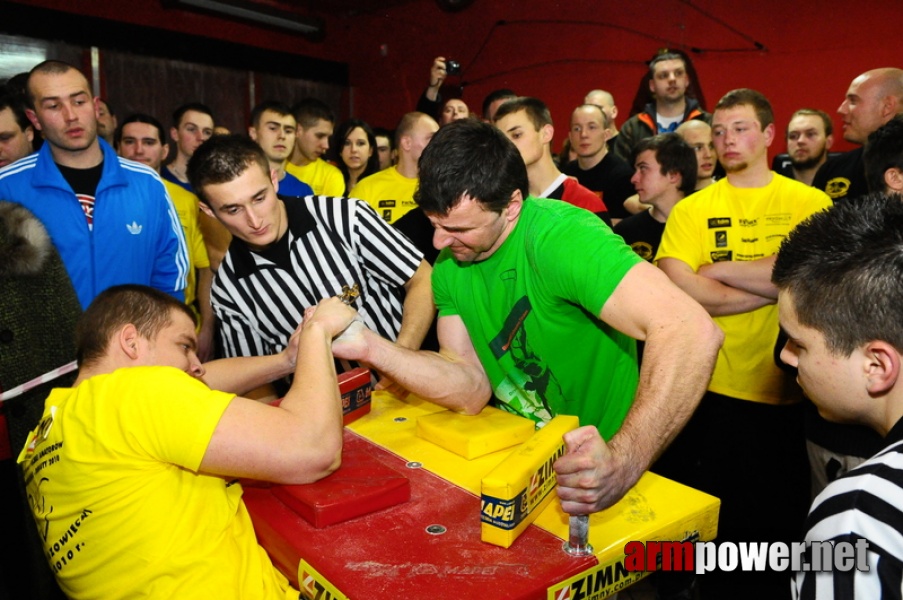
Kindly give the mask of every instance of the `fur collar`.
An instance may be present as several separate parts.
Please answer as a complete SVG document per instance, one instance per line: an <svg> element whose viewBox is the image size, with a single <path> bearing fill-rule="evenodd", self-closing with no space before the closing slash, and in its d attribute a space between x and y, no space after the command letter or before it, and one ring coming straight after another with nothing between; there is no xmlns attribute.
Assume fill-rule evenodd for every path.
<svg viewBox="0 0 903 600"><path fill-rule="evenodd" d="M44 227L32 213L20 205L8 202L0 202L0 277L34 275L40 272L52 247L50 239Z"/></svg>

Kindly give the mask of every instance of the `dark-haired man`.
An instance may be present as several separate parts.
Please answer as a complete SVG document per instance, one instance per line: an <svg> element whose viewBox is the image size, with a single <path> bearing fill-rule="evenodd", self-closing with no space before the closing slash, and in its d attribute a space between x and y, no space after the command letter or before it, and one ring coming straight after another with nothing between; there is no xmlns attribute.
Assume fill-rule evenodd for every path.
<svg viewBox="0 0 903 600"><path fill-rule="evenodd" d="M864 149L863 158L867 183L871 192L885 192L891 194L903 194L903 116L897 116L871 134Z"/></svg>
<svg viewBox="0 0 903 600"><path fill-rule="evenodd" d="M322 158L329 148L329 140L333 133L335 122L335 115L325 103L313 98L308 98L295 104L291 109L297 124L294 147L286 167L287 171L312 188L314 194L339 197L345 193L345 183L341 171L336 167L328 163Z"/></svg>
<svg viewBox="0 0 903 600"><path fill-rule="evenodd" d="M234 237L215 279L211 296L219 324L220 344L226 356L265 356L283 350L306 308L348 289L358 288L360 317L367 326L408 348L418 348L435 314L429 286L431 268L409 241L382 220L364 201L315 195L287 202L277 196L275 178L261 148L246 137L230 135L213 137L199 149L189 164L189 174L206 214L219 220Z"/></svg>
<svg viewBox="0 0 903 600"><path fill-rule="evenodd" d="M667 219L674 206L686 196L695 192L697 169L695 152L677 133L660 135L640 140L636 146L633 161L636 171L631 179L641 203L650 207L619 222L613 229L638 255L651 263L657 252Z"/></svg>
<svg viewBox="0 0 903 600"><path fill-rule="evenodd" d="M903 389L899 375L903 366L903 269L898 258L903 240L903 206L898 197L875 194L842 203L813 217L796 228L781 245L772 276L778 288L778 305L781 325L789 337L780 358L798 371L798 381L823 417L831 421L868 426L883 440L873 457L830 483L812 504L806 523L805 542L833 544L836 554L844 544L857 549L855 568L845 568L838 562L824 562L824 572L796 572L793 588L794 598L838 599L843 598L883 598L896 596L903 585L903 546L901 539L903 488L899 474L903 448Z"/></svg>
<svg viewBox="0 0 903 600"><path fill-rule="evenodd" d="M99 98L97 109L97 134L109 144L114 147L114 138L117 127L117 118L112 108L106 100Z"/></svg>
<svg viewBox="0 0 903 600"><path fill-rule="evenodd" d="M495 119L495 114L498 108L504 103L518 97L512 90L505 88L500 88L492 91L485 96L482 105L482 117L485 123L493 123Z"/></svg>
<svg viewBox="0 0 903 600"><path fill-rule="evenodd" d="M55 388L46 400L42 420L19 455L33 512L48 560L63 591L70 599L214 596L295 600L298 594L258 545L237 478L252 478L288 484L308 483L328 475L340 465L342 444L342 407L330 350L331 340L349 326L356 314L335 297L309 311L285 352L275 356L217 361L203 365L199 362L193 318L185 305L162 293L139 285L111 287L100 294L82 315L75 331L79 374L72 388ZM277 408L236 395L263 382L294 372L296 381Z"/></svg>
<svg viewBox="0 0 903 600"><path fill-rule="evenodd" d="M173 161L161 170L161 175L164 179L180 186L193 193L187 175L187 163L197 148L214 134L214 117L211 109L203 104L195 102L182 105L175 110L172 116L171 138L176 144L177 153Z"/></svg>
<svg viewBox="0 0 903 600"><path fill-rule="evenodd" d="M24 104L18 95L9 92L0 94L0 168L27 156L33 152L34 129L26 116Z"/></svg>
<svg viewBox="0 0 903 600"><path fill-rule="evenodd" d="M758 91L739 88L728 93L716 104L712 128L716 153L728 176L673 206L655 262L673 281L706 308L726 334L709 388L693 418L667 453L673 460L673 469L659 472L721 498L718 539L748 542L792 542L798 534L809 496L808 467L803 431L801 395L793 380L774 364L773 351L778 334L776 290L769 277L779 243L799 221L830 205L830 199L821 191L776 174L769 169L767 151L774 139L774 118L770 102ZM740 573L723 571L699 579L705 596L726 597L741 587L750 591L750 597L778 598L787 592L786 573Z"/></svg>
<svg viewBox="0 0 903 600"><path fill-rule="evenodd" d="M563 202L530 197L526 166L516 147L496 127L473 120L462 120L441 128L421 157L421 180L417 199L435 228L434 245L442 250L434 271L433 290L439 311L438 334L441 349L439 353L409 351L364 328L333 346L335 354L371 363L417 395L459 412L476 415L490 400L493 391L501 407L543 424L558 414L579 415L583 427L565 435L568 453L555 463L561 507L570 514L587 514L613 505L629 490L690 415L707 382L722 335L702 309L649 264L640 259L594 215ZM638 374L633 336L647 341L646 360ZM688 364L684 357L693 353L698 360Z"/></svg>
<svg viewBox="0 0 903 600"><path fill-rule="evenodd" d="M504 102L496 112L495 124L517 147L525 162L530 186L529 193L535 197L557 199L591 211L610 224L607 208L597 196L574 179L568 177L559 171L552 157L551 150L551 141L555 133L550 112L543 102L535 98L522 97Z"/></svg>
<svg viewBox="0 0 903 600"><path fill-rule="evenodd" d="M261 146L270 164L271 169L275 171L280 193L285 196L299 197L313 194L311 187L286 171L287 160L295 148L296 130L296 122L290 108L281 102L266 101L256 106L251 112L251 123L248 129L249 136Z"/></svg>
<svg viewBox="0 0 903 600"><path fill-rule="evenodd" d="M58 250L83 307L105 288L122 283L139 283L149 285L183 300L188 266L188 259L181 224L158 175L152 169L120 158L96 133L96 102L85 77L71 65L57 61L45 61L32 69L27 83L29 108L25 110L34 127L42 133L45 141L41 151L0 172L0 198L22 204L44 224Z"/></svg>
<svg viewBox="0 0 903 600"><path fill-rule="evenodd" d="M664 52L657 54L649 64L649 88L653 101L645 106L643 111L632 116L621 127L615 154L625 157L631 156L633 147L640 139L662 133L673 132L682 123L692 119L711 121L711 115L702 110L695 98L687 97L686 92L690 85L690 81L685 60L680 54Z"/></svg>

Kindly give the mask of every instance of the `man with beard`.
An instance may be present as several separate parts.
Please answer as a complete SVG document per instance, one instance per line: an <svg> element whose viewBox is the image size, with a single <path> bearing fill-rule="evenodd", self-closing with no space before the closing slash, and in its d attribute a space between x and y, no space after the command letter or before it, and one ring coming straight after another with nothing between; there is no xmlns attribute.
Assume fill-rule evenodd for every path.
<svg viewBox="0 0 903 600"><path fill-rule="evenodd" d="M775 159L774 171L811 186L819 167L826 162L829 150L833 144L833 125L829 116L822 110L802 108L793 114L788 124L786 133L787 155ZM781 164L777 164L782 157Z"/></svg>

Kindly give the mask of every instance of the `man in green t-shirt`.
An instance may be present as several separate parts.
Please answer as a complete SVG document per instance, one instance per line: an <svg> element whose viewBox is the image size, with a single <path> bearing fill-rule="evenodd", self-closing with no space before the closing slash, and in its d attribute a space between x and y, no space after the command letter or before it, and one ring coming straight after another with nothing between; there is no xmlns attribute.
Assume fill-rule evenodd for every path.
<svg viewBox="0 0 903 600"><path fill-rule="evenodd" d="M594 512L612 505L629 490L691 415L708 382L722 335L703 309L653 267L640 259L594 215L564 203L529 197L526 167L516 147L498 130L487 124L464 119L441 128L424 151L420 161L420 185L416 200L435 228L434 245L442 250L434 269L433 290L439 311L438 330L440 353L407 351L365 329L332 346L335 354L371 364L417 395L462 413L477 414L495 394L498 406L542 423L559 414L579 415L583 427L565 435L568 453L555 464L563 510L574 515ZM644 365L638 374L633 338L646 340Z"/></svg>

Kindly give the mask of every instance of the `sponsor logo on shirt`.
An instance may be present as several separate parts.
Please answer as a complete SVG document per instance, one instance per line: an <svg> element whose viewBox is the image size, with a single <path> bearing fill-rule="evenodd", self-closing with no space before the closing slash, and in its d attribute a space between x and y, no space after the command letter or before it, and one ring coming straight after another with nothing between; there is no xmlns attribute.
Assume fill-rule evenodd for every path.
<svg viewBox="0 0 903 600"><path fill-rule="evenodd" d="M716 251L709 253L713 263L714 262L731 261L733 258L732 251Z"/></svg>
<svg viewBox="0 0 903 600"><path fill-rule="evenodd" d="M731 227L731 218L727 217L720 218L712 218L708 219L708 229Z"/></svg>
<svg viewBox="0 0 903 600"><path fill-rule="evenodd" d="M139 235L143 229L142 225L137 224L134 220L131 224L126 224L126 227L131 235Z"/></svg>
<svg viewBox="0 0 903 600"><path fill-rule="evenodd" d="M727 231L715 231L715 246L718 248L722 248L727 247L728 243Z"/></svg>
<svg viewBox="0 0 903 600"><path fill-rule="evenodd" d="M851 182L849 179L842 177L837 177L829 180L826 185L825 190L828 196L834 199L841 198L847 195Z"/></svg>

